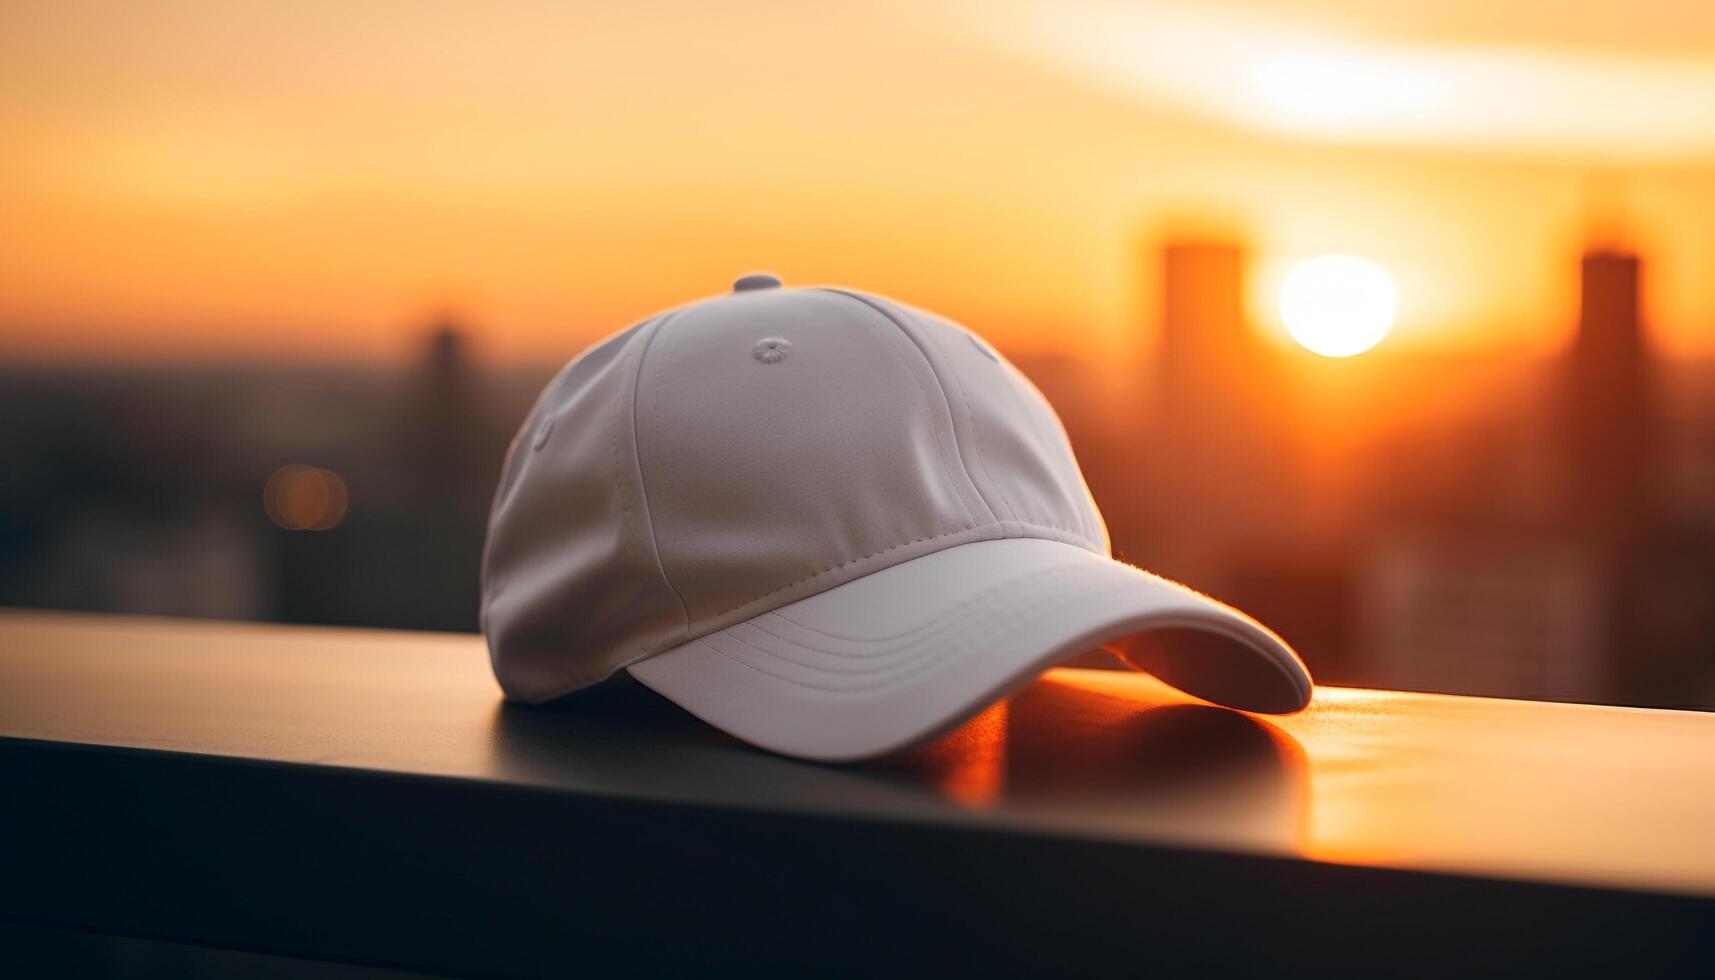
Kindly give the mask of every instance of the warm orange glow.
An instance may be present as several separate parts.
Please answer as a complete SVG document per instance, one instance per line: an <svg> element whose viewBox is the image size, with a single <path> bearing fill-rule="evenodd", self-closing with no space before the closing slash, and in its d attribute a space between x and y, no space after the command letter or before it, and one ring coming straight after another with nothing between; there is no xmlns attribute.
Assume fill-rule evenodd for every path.
<svg viewBox="0 0 1715 980"><path fill-rule="evenodd" d="M1700 0L1652 3L1648 26L1619 8L1554 19L1555 35L1524 45L1519 23L1488 27L1479 0L1436 5L1449 36L1406 42L1383 9L1343 2L1337 31L1310 6L1238 4L1240 15L1183 3L883 5L831 32L814 4L665 19L643 8L542 6L500 17L461 4L407 12L380 0L332 6L194 5L165 23L142 6L6 5L0 18L0 131L0 346L14 356L397 359L417 310L452 299L485 327L484 348L496 361L562 360L591 340L656 309L717 291L747 268L775 268L790 282L844 281L917 302L977 326L1003 347L1062 347L1120 365L1155 329L1135 242L1167 214L1204 206L1238 216L1260 263L1342 249L1380 257L1415 298L1392 342L1404 348L1514 348L1550 354L1569 331L1569 272L1590 174L1619 169L1628 220L1666 260L1651 275L1649 322L1670 353L1715 345L1715 278L1702 274L1715 256L1715 144Z"/></svg>
<svg viewBox="0 0 1715 980"><path fill-rule="evenodd" d="M1715 86L1715 68L1699 45L1709 44L1707 13L1695 0L1650 0L1648 11L1617 5L1596 13L1547 15L1527 4L1496 12L1480 0L1454 0L1436 5L1435 28L1388 5L1346 0L1305 3L1234 0L1215 5L1173 0L1131 5L1104 0L1020 0L1003 16L972 14L973 26L1010 49L1141 101L1163 102L1249 129L1376 145L1453 146L1467 149L1588 154L1635 160L1715 152L1715 111L1706 94Z"/></svg>
<svg viewBox="0 0 1715 980"><path fill-rule="evenodd" d="M1305 846L1308 829L1307 764L1302 748L1269 721L1205 704L1144 674L1119 670L1057 669L938 740L914 752L872 763L873 767L923 785L942 798L967 810L1032 812L1073 825L1090 824L1137 834L1168 834L1188 840L1293 854Z"/></svg>
<svg viewBox="0 0 1715 980"><path fill-rule="evenodd" d="M1011 699L997 719L995 708L918 753L877 763L889 778L916 783L961 807L1144 838L1363 865L1396 866L1600 884L1643 884L1706 891L1715 857L1685 843L1701 839L1707 816L1706 782L1682 777L1713 769L1700 747L1709 720L1699 712L1645 711L1511 700L1319 687L1309 709L1294 715L1262 717L1209 707L1141 672L1053 669ZM1641 813L1657 833L1638 833Z"/></svg>
<svg viewBox="0 0 1715 980"><path fill-rule="evenodd" d="M1709 854L1683 845L1703 828L1701 781L1663 776L1688 764L1707 771L1706 757L1692 750L1707 719L1697 712L1645 712L1523 701L1319 687L1314 705L1302 714L1274 719L1304 747L1310 760L1311 831L1303 853L1312 859L1351 864L1433 867L1508 875L1543 875L1589 882L1643 882L1675 888L1708 887ZM1639 833L1639 813L1648 813L1649 832Z"/></svg>
<svg viewBox="0 0 1715 980"><path fill-rule="evenodd" d="M1281 315L1289 333L1304 348L1327 357L1343 358L1370 350L1391 331L1398 307L1397 288L1385 270L1369 261L1351 256L1331 255L1307 260L1294 267L1287 275L1281 287Z"/></svg>
<svg viewBox="0 0 1715 980"><path fill-rule="evenodd" d="M1254 66L1249 76L1256 96L1271 112L1296 125L1311 126L1351 125L1427 110L1447 100L1446 90L1436 80L1404 67L1314 56L1291 56L1262 61Z"/></svg>
<svg viewBox="0 0 1715 980"><path fill-rule="evenodd" d="M291 530L327 530L337 526L346 514L348 498L346 487L340 476L330 470L297 464L288 464L275 471L265 485L263 494L264 510L276 525Z"/></svg>
<svg viewBox="0 0 1715 980"><path fill-rule="evenodd" d="M921 755L925 770L936 774L937 787L945 797L971 809L988 809L1002 798L1006 785L1006 754L1008 707L1007 701L997 701L954 732L928 747Z"/></svg>

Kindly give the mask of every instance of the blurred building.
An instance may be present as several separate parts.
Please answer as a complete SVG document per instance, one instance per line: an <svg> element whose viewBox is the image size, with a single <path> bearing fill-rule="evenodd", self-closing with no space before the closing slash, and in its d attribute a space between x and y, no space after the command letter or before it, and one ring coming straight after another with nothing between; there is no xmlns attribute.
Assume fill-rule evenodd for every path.
<svg viewBox="0 0 1715 980"><path fill-rule="evenodd" d="M1159 346L1154 368L1137 407L1149 424L1144 453L1137 461L1138 502L1145 506L1137 558L1159 572L1212 592L1230 594L1246 563L1293 550L1299 542L1293 513L1301 507L1300 453L1296 452L1293 401L1275 351L1262 338L1243 312L1249 258L1242 245L1219 241L1171 241L1161 251L1162 299Z"/></svg>
<svg viewBox="0 0 1715 980"><path fill-rule="evenodd" d="M1590 557L1602 580L1596 602L1604 615L1603 648L1611 653L1605 687L1617 689L1633 686L1633 679L1653 651L1627 648L1641 639L1641 589L1652 574L1653 540L1662 523L1655 494L1657 419L1651 385L1653 372L1641 317L1641 261L1637 255L1610 249L1588 251L1581 259L1579 318L1562 370L1560 443L1565 457L1564 505L1571 536Z"/></svg>
<svg viewBox="0 0 1715 980"><path fill-rule="evenodd" d="M478 628L479 581L487 508L496 484L507 431L491 410L479 373L470 359L468 331L446 317L426 333L416 365L377 394L384 397L373 413L378 450L348 475L353 500L348 518L326 534L285 534L278 539L281 617L291 621L358 624L404 628L472 631Z"/></svg>
<svg viewBox="0 0 1715 980"><path fill-rule="evenodd" d="M1641 541L1658 520L1653 489L1656 412L1651 391L1652 368L1640 313L1640 259L1636 255L1602 249L1585 254L1581 261L1579 320L1564 364L1561 404L1569 511L1576 528L1617 569L1632 564Z"/></svg>
<svg viewBox="0 0 1715 980"><path fill-rule="evenodd" d="M1519 698L1558 700L1601 700L1609 689L1611 627L1606 578L1590 552L1574 537L1442 526L1405 528L1371 539L1357 558L1359 569L1354 576L1357 648L1364 658L1358 673L1375 686Z"/></svg>
<svg viewBox="0 0 1715 980"><path fill-rule="evenodd" d="M1433 514L1381 511L1356 560L1358 650L1364 651L1366 684L1500 696L1689 706L1709 703L1715 659L1715 549L1662 506L1661 481L1665 423L1640 312L1642 262L1636 255L1598 249L1581 258L1579 321L1567 352L1555 365L1540 416L1549 424L1518 429L1485 452L1469 439L1463 451L1439 460L1438 507ZM1505 457L1523 457L1546 446L1554 452L1553 482L1521 496L1496 483Z"/></svg>
<svg viewBox="0 0 1715 980"><path fill-rule="evenodd" d="M1342 657L1345 644L1347 592L1340 556L1315 545L1305 516L1306 486L1297 402L1278 347L1268 342L1245 314L1249 251L1236 241L1177 239L1166 242L1151 258L1160 275L1159 340L1153 360L1142 372L1125 414L1138 422L1128 444L1116 447L1113 458L1088 467L1102 476L1097 498L1108 518L1117 555L1252 612L1305 651L1313 669L1327 669Z"/></svg>
<svg viewBox="0 0 1715 980"><path fill-rule="evenodd" d="M399 470L403 480L403 497L412 505L461 522L485 516L497 475L500 460L493 458L495 442L500 435L472 361L468 333L456 320L445 316L426 334L422 358L409 382L398 424Z"/></svg>

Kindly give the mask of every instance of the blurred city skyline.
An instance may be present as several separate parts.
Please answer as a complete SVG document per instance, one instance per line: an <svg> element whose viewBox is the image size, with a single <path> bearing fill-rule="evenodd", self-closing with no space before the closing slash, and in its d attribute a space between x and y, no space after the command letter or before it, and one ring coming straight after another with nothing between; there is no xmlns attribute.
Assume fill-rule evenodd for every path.
<svg viewBox="0 0 1715 980"><path fill-rule="evenodd" d="M1243 241L1188 238L1163 241L1137 271L1161 278L1163 341L1118 392L1091 385L1091 359L1064 353L1006 351L1060 413L1120 558L1192 585L1258 615L1295 644L1322 682L1504 696L1704 708L1715 706L1715 604L1715 359L1664 361L1653 352L1638 319L1649 266L1635 254L1597 247L1580 256L1575 340L1559 358L1383 357L1358 391L1292 370L1309 362L1338 372L1344 360L1302 361L1254 331L1241 301L1253 270ZM472 630L484 519L506 441L556 365L507 368L480 359L481 328L442 318L417 323L410 359L393 365L159 365L0 370L0 452L18 464L0 485L0 604L387 627Z"/></svg>
<svg viewBox="0 0 1715 980"><path fill-rule="evenodd" d="M1163 240L1202 236L1244 240L1254 258L1245 301L1252 325L1284 344L1275 298L1285 269L1316 254L1355 254L1382 265L1400 285L1396 330L1346 374L1397 352L1550 357L1567 346L1576 317L1577 256L1593 238L1648 257L1643 324L1664 357L1715 354L1715 23L1698 0L1542 6L1520 2L1067 3L798 5L750 1L710 19L687 5L424 5L369 1L294 5L13 3L0 19L0 345L14 362L394 362L410 349L408 326L445 307L483 325L481 357L498 365L555 362L651 311L720 291L739 272L767 268L794 283L840 282L945 311L1010 349L1085 354L1099 368L1145 354L1155 342L1161 284L1138 265Z"/></svg>

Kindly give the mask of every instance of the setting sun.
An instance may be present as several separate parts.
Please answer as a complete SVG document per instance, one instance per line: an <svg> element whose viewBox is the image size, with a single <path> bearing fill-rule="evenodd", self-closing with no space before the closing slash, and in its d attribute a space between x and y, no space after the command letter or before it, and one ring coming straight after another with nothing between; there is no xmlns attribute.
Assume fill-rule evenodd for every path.
<svg viewBox="0 0 1715 980"><path fill-rule="evenodd" d="M1307 260L1293 267L1282 284L1279 308L1288 331L1295 341L1312 352L1329 357L1347 357L1370 350L1389 333L1397 312L1397 289L1391 276L1381 266L1354 256L1330 255Z"/></svg>

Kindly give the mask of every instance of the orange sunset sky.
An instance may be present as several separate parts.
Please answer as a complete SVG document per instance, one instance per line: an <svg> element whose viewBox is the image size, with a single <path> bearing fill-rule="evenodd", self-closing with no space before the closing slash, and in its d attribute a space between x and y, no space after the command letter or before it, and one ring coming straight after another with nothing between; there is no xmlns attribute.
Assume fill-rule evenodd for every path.
<svg viewBox="0 0 1715 980"><path fill-rule="evenodd" d="M1237 228L1256 247L1256 320L1278 333L1271 291L1292 261L1328 252L1363 255L1390 270L1401 290L1395 349L1551 353L1570 328L1577 249L1592 229L1645 251L1649 325L1667 352L1715 354L1715 17L1705 0L1541 3L1522 0L1295 0L1291 2L694 3L110 2L11 0L0 7L0 349L9 359L398 359L429 312L450 306L479 326L482 356L499 362L556 359L652 310L720 290L738 273L767 268L795 283L841 281L940 309L1009 346L1126 352L1146 343L1153 322L1151 245L1170 229Z"/></svg>

